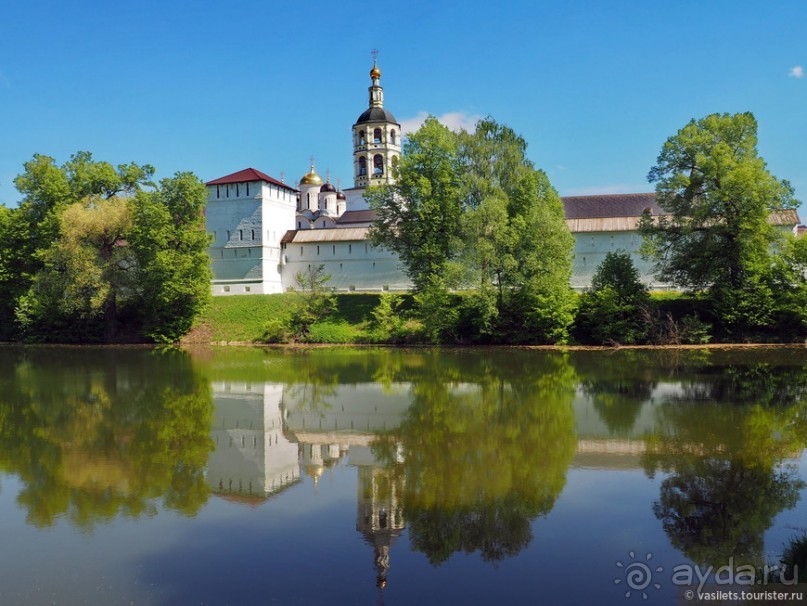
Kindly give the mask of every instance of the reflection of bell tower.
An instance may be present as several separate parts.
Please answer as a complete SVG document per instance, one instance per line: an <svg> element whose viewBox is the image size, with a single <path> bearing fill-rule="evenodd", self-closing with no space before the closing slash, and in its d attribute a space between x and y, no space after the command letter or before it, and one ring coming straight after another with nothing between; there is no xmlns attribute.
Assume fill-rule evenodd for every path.
<svg viewBox="0 0 807 606"><path fill-rule="evenodd" d="M381 72L377 64L377 51L373 51L374 57L374 65L370 72L372 84L369 88L369 108L362 113L353 127L354 185L360 187L395 182L394 171L401 154L401 127L392 114L383 107L383 89L380 84Z"/></svg>
<svg viewBox="0 0 807 606"><path fill-rule="evenodd" d="M358 486L357 529L374 548L375 566L377 573L377 587L382 588L386 585L389 566L389 552L391 546L405 527L402 510L403 488L403 476L390 469L363 465L358 468Z"/></svg>

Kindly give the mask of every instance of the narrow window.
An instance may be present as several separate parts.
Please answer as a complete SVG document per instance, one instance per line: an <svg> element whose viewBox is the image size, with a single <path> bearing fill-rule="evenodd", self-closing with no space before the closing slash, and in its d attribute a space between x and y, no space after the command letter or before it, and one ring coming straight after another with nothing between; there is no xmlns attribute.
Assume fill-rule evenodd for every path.
<svg viewBox="0 0 807 606"><path fill-rule="evenodd" d="M336 253L336 248L334 244L332 247L332 252L334 256Z"/></svg>
<svg viewBox="0 0 807 606"><path fill-rule="evenodd" d="M236 184L236 197L240 197L240 188L239 184Z"/></svg>
<svg viewBox="0 0 807 606"><path fill-rule="evenodd" d="M382 141L382 132L380 128L376 128L373 132L373 139L374 143L381 143Z"/></svg>
<svg viewBox="0 0 807 606"><path fill-rule="evenodd" d="M383 155L378 154L373 157L373 171L374 175L378 176L383 175Z"/></svg>
<svg viewBox="0 0 807 606"><path fill-rule="evenodd" d="M246 183L246 196L249 196L249 183Z"/></svg>
<svg viewBox="0 0 807 606"><path fill-rule="evenodd" d="M317 255L321 254L320 253L320 247L321 246L317 245Z"/></svg>
<svg viewBox="0 0 807 606"><path fill-rule="evenodd" d="M298 229L301 229L301 222L298 221Z"/></svg>
<svg viewBox="0 0 807 606"><path fill-rule="evenodd" d="M243 241L243 230L239 230L239 240L242 241Z"/></svg>
<svg viewBox="0 0 807 606"><path fill-rule="evenodd" d="M227 232L227 240L229 241L231 238L231 233L229 229Z"/></svg>
<svg viewBox="0 0 807 606"><path fill-rule="evenodd" d="M366 131L362 130L359 133L359 137L358 144L361 145L365 145L365 132Z"/></svg>
<svg viewBox="0 0 807 606"><path fill-rule="evenodd" d="M220 198L220 187L218 184L216 187L216 197L217 199Z"/></svg>
<svg viewBox="0 0 807 606"><path fill-rule="evenodd" d="M394 129L390 131L390 140L391 144L395 145L396 143L396 132Z"/></svg>
<svg viewBox="0 0 807 606"><path fill-rule="evenodd" d="M226 197L230 198L230 188L228 183L226 186Z"/></svg>
<svg viewBox="0 0 807 606"><path fill-rule="evenodd" d="M359 173L358 171L359 176L363 176L366 175L367 171L367 162L366 158L362 156L362 157L359 158Z"/></svg>
<svg viewBox="0 0 807 606"><path fill-rule="evenodd" d="M352 244L349 244L349 248L348 253L351 254L352 254Z"/></svg>
<svg viewBox="0 0 807 606"><path fill-rule="evenodd" d="M302 259L303 256L303 246L301 246L300 249L300 255Z"/></svg>

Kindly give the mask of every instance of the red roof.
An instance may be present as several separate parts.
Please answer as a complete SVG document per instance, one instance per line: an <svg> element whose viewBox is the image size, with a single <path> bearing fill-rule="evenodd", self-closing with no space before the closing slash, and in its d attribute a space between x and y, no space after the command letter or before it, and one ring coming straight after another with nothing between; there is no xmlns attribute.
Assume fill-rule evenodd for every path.
<svg viewBox="0 0 807 606"><path fill-rule="evenodd" d="M269 176L264 173L253 168L248 168L222 177L208 182L205 185L216 185L262 181L286 188L292 191L296 191L293 187Z"/></svg>

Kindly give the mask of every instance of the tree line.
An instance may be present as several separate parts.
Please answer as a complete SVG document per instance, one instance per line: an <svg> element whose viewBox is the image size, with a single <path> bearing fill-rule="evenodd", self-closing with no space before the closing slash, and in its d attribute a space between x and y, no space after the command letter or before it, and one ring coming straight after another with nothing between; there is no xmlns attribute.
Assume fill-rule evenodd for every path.
<svg viewBox="0 0 807 606"><path fill-rule="evenodd" d="M94 160L90 152L78 152L60 167L52 157L37 154L24 165L24 172L15 179L15 186L23 196L18 208L0 207L0 339L20 339L32 341L91 342L139 341L174 342L189 330L193 321L209 301L211 274L207 247L210 241L204 227L203 211L207 196L203 183L189 172L153 182L155 170L151 165L121 164L116 167L107 162Z"/></svg>
<svg viewBox="0 0 807 606"><path fill-rule="evenodd" d="M757 151L757 122L751 113L711 115L691 122L666 141L647 179L656 185L656 200L663 213L654 217L647 211L640 222L643 257L654 260L656 277L687 295L661 302L649 295L627 251L611 251L597 270L590 288L578 298L569 287L574 240L565 223L562 202L543 171L536 169L526 157L526 141L509 128L487 118L478 123L474 132L454 133L431 117L406 141L395 184L369 188L366 197L380 218L370 231L373 243L395 250L414 285L414 316L420 319L426 338L435 342L499 343L560 343L570 341L609 344L705 342L714 338L727 341L803 339L807 332L807 239L798 239L775 225L777 213L798 208L792 185L771 175Z"/></svg>

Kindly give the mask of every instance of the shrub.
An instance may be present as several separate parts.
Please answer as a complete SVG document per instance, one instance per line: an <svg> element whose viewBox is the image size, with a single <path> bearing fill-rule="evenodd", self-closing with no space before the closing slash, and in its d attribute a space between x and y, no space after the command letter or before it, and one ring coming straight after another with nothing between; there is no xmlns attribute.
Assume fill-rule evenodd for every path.
<svg viewBox="0 0 807 606"><path fill-rule="evenodd" d="M608 252L592 278L592 287L580 297L577 319L577 335L579 339L604 344L633 344L645 342L648 336L648 319L652 314L649 294L639 279L638 271L635 267L629 254L624 251Z"/></svg>

